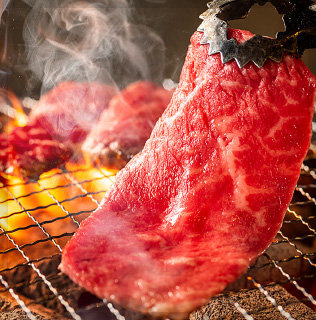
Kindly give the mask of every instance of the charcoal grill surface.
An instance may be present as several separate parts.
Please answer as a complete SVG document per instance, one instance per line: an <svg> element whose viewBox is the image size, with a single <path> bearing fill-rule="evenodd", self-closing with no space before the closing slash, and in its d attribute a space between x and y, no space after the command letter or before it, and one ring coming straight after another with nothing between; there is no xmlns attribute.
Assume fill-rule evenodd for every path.
<svg viewBox="0 0 316 320"><path fill-rule="evenodd" d="M83 220L96 209L106 191L115 178L115 174L99 168L66 164L65 168L52 171L42 175L38 181L27 182L2 174L0 181L0 298L9 295L15 303L14 307L25 315L26 319L40 319L33 308L38 305L42 305L49 310L53 310L62 317L73 319L88 319L87 315L96 319L143 319L143 316L119 308L104 300L100 300L81 289L58 270L62 249ZM282 228L271 246L248 270L247 274L228 287L221 297L244 319L257 319L253 307L245 306L235 297L242 292L257 292L260 296L263 309L272 308L280 314L281 318L294 319L293 315L275 299L272 286L281 285L300 300L311 308L316 308L316 266L315 262L316 248L316 217L315 213L316 197L316 162L312 154L302 165L302 172L291 203L288 209Z"/></svg>

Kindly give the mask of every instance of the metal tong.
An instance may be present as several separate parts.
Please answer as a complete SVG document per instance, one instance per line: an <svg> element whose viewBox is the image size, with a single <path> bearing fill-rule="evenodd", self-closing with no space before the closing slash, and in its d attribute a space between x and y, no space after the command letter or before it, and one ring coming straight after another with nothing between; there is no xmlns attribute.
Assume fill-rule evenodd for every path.
<svg viewBox="0 0 316 320"><path fill-rule="evenodd" d="M209 54L220 53L222 58L222 62L225 63L233 59L236 60L240 68L244 67L248 62L253 61L258 67L262 67L268 58L280 63L282 59L284 52L288 52L293 55L301 56L305 49L316 48L316 4L315 0L213 0L207 4L208 8L200 17L203 21L197 30L205 33L200 44L210 44ZM278 13L283 15L283 20L285 28L285 32L278 32L275 39L266 37L259 35L255 35L250 39L239 45L235 39L227 39L227 32L228 26L227 21L246 17L250 11L251 7L256 3L263 5L269 1L276 9Z"/></svg>

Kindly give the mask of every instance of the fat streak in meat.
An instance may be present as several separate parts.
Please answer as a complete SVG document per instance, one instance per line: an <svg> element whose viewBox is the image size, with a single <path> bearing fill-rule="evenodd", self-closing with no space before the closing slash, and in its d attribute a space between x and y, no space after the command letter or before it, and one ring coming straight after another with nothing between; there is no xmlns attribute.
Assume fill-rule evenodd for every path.
<svg viewBox="0 0 316 320"><path fill-rule="evenodd" d="M219 54L208 56L208 45L200 45L202 34L197 32L192 37L179 84L170 104L156 125L142 152L135 156L117 176L116 182L106 194L100 206L80 227L63 251L61 270L77 283L96 295L132 309L158 316L183 320L190 312L203 304L246 271L248 267L270 244L280 227L286 210L290 202L311 137L311 125L314 108L316 80L301 60L285 55L281 64L269 60L260 70L251 62L241 70L233 60L223 65ZM241 42L252 37L250 33L238 30L230 30L230 35Z"/></svg>

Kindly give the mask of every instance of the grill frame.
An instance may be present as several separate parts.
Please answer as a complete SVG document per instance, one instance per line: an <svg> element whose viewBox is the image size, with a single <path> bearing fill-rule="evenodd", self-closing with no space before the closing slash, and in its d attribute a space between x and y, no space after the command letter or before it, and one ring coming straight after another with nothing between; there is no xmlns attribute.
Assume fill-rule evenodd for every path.
<svg viewBox="0 0 316 320"><path fill-rule="evenodd" d="M0 244L4 236L13 247L4 250L0 249L0 258L14 252L19 253L23 259L23 263L18 263L8 268L0 268L0 294L8 291L29 319L36 319L31 310L31 305L24 302L20 295L22 284L12 284L10 280L5 277L8 272L15 272L23 267L30 267L38 277L28 285L35 285L39 283L44 286L65 310L67 316L77 320L81 319L79 314L92 310L107 307L108 311L112 313L117 320L129 319L117 308L111 303L105 300L90 303L82 307L74 308L68 301L68 294L60 291L54 287L52 275L46 276L40 269L39 264L43 261L60 257L63 245L58 243L58 241L71 237L75 231L63 232L55 235L45 229L50 225L68 219L72 224L72 228L80 226L80 217L92 213L99 204L106 190L91 191L85 186L105 179L108 185L114 181L114 173L110 175L101 168L92 168L84 166L74 170L66 169L67 163L65 168L61 169L56 173L46 175L38 181L22 182L11 184L7 182L6 176L2 174L0 178L0 191L7 190L8 200L0 201L2 205L6 202L13 201L20 207L20 211L13 212L0 216L0 219L9 219L20 214L26 214L33 223L10 230L5 230L0 224ZM278 284L293 286L303 297L301 301L316 306L315 297L302 286L299 282L316 279L316 270L312 273L303 275L299 278L287 273L283 268L283 264L294 260L305 260L312 269L316 267L313 261L316 255L316 249L312 252L302 252L297 243L301 241L312 241L316 236L316 230L312 227L311 222L316 221L316 215L303 216L292 209L301 206L312 205L312 210L316 209L316 199L306 189L316 189L314 185L316 178L316 172L304 162L301 176L312 180L313 183L297 185L294 196L298 194L302 201L292 202L288 210L288 216L292 214L292 219L285 220L283 226L292 226L299 223L301 227L307 228L308 232L299 236L289 237L280 230L278 237L271 246L279 246L284 243L295 249L297 254L279 259L272 259L267 252L261 255L268 261L257 266L257 262L249 268L246 276L251 288L255 288L261 292L266 300L287 319L294 318L279 305L266 289L267 286ZM250 275L253 270L267 267L276 270L283 274L283 279L274 283L261 283L254 277ZM55 247L57 253L50 255L45 254L34 260L24 252L46 242ZM33 232L33 230L41 231L43 238L20 245L15 238L16 232ZM33 196L44 195L51 198L52 204L44 206L34 206L30 208L24 206L23 202ZM74 202L79 199L89 200L94 205L94 209L71 212L66 207L68 203ZM253 319L251 310L245 310L234 298L234 293L240 290L235 290L227 293L229 301L245 319ZM49 220L39 221L36 215L37 211L43 212L53 206L65 214ZM16 197L11 189L26 186L30 184L36 185L37 190ZM57 189L69 189L75 190L75 196L63 199L57 199L54 193ZM45 187L45 180L55 179L57 176L68 181L70 183L52 187ZM99 177L90 178L89 174L90 170L97 170ZM56 268L54 276L58 278L62 276ZM42 303L49 302L44 296ZM38 303L42 299L36 299L33 303ZM82 179L78 178L80 172Z"/></svg>

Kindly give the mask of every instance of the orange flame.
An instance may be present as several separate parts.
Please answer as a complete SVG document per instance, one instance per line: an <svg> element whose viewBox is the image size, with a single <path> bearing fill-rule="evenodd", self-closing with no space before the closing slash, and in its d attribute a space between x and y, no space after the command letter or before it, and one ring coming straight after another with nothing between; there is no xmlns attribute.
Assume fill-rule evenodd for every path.
<svg viewBox="0 0 316 320"><path fill-rule="evenodd" d="M32 241L29 237L36 239L45 235L40 227L41 223L60 218L60 222L46 223L45 228L49 234L55 235L64 232L70 232L75 231L78 226L75 222L80 222L93 212L97 208L105 193L115 180L115 174L102 168L98 169L71 163L66 163L67 171L63 172L59 169L54 169L48 172L42 174L39 180L35 182L26 182L20 178L1 174L2 178L6 180L5 183L0 183L0 225L5 231L9 231L12 237L22 243L28 243ZM22 229L30 225L34 225L31 231Z"/></svg>
<svg viewBox="0 0 316 320"><path fill-rule="evenodd" d="M63 233L68 233L76 230L80 222L92 213L98 206L106 192L115 180L115 172L106 170L105 168L93 168L90 162L83 160L84 163L74 163L70 162L65 164L66 171L64 172L60 169L54 169L44 173L40 177L38 181L30 181L26 182L23 178L0 172L0 234L4 229L11 238L20 244L30 243L39 239L47 238L48 235L59 235ZM24 111L18 98L11 91L6 91L6 96L15 111L15 118L6 126L9 133L17 126L26 126L28 118ZM63 245L67 238L61 238L55 241Z"/></svg>
<svg viewBox="0 0 316 320"><path fill-rule="evenodd" d="M21 127L26 125L27 123L28 118L23 109L19 100L12 91L8 91L7 94L10 101L15 111L15 114L14 125L17 126Z"/></svg>

